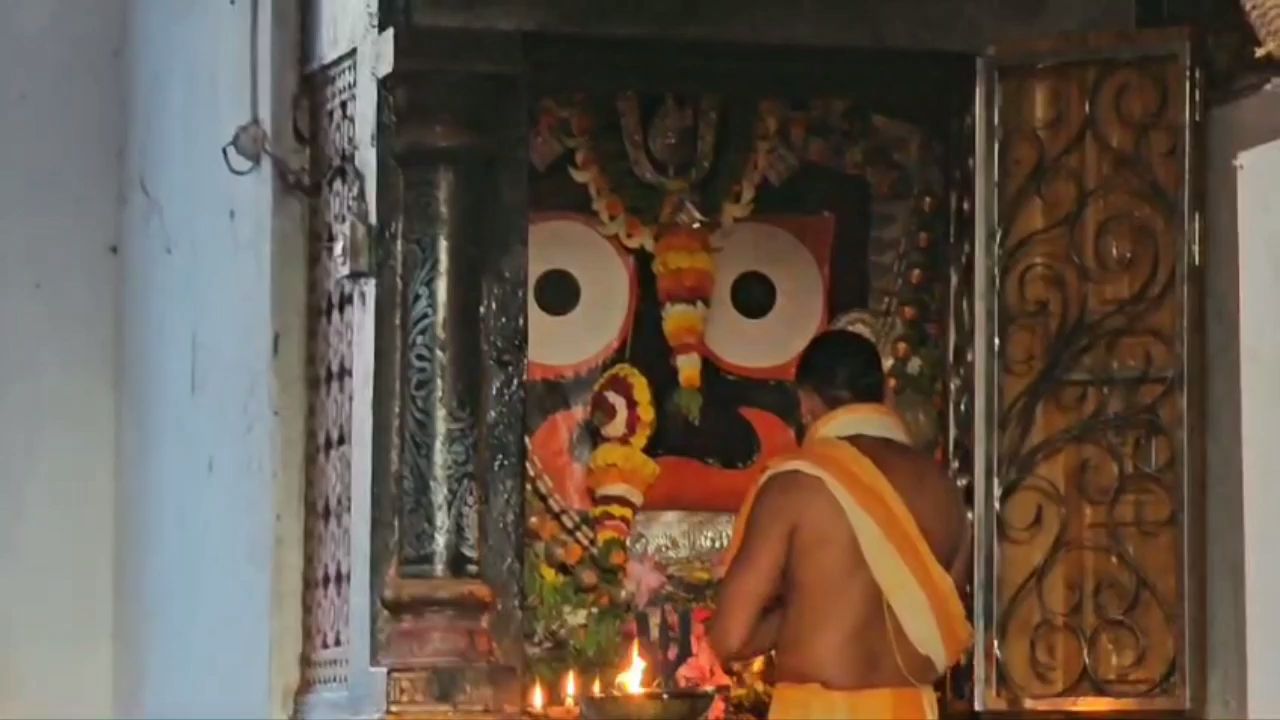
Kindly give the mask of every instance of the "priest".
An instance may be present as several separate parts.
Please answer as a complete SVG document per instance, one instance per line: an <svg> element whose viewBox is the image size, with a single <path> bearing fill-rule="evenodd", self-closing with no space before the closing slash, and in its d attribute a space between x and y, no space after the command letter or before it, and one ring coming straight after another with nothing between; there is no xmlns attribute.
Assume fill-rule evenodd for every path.
<svg viewBox="0 0 1280 720"><path fill-rule="evenodd" d="M959 591L971 563L971 533L960 493L932 457L910 447L905 426L887 403L882 358L873 343L857 333L835 329L816 336L800 358L796 373L805 433L800 451L775 459L748 496L740 512L710 631L710 644L722 661L740 661L773 652L777 676L770 718L937 718L938 709L933 684L971 646L972 632Z"/></svg>

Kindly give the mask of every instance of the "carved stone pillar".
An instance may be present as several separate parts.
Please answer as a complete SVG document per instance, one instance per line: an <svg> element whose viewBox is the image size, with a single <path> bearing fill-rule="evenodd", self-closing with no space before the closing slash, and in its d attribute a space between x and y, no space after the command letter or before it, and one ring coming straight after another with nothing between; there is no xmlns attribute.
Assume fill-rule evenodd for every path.
<svg viewBox="0 0 1280 720"><path fill-rule="evenodd" d="M518 73L495 72L491 64L471 66L459 37L431 38L407 35L397 43L395 68L387 84L389 101L381 112L380 146L387 164L383 274L397 290L381 310L380 371L383 444L381 522L382 608L379 619L379 661L388 669L388 715L403 717L507 717L518 711L520 653L518 603L523 451L522 440L524 311L523 156L519 140L525 116Z"/></svg>
<svg viewBox="0 0 1280 720"><path fill-rule="evenodd" d="M441 137L423 137L406 144L413 152L399 154L404 192L404 299L405 341L400 520L398 571L401 577L426 578L476 577L479 567L479 506L476 469L480 298L479 237L483 232L483 216L477 196L482 190L482 170L476 157L432 144L449 140ZM458 127L431 129L459 133Z"/></svg>

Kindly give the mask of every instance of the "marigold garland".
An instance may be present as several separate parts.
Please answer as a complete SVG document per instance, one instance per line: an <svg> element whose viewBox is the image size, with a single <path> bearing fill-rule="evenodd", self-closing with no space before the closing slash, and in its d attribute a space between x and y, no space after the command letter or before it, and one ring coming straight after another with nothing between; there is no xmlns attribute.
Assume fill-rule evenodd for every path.
<svg viewBox="0 0 1280 720"><path fill-rule="evenodd" d="M691 189L676 187L660 203L661 209L655 223L647 223L612 184L604 169L593 140L597 125L596 119L580 97L564 106L547 97L540 105L539 125L546 133L557 127L564 127L565 133L559 140L574 153L569 172L574 180L586 186L591 198L592 209L601 221L603 234L616 238L629 249L651 251L657 234L657 223L668 222L684 207ZM777 147L782 105L776 101L761 101L755 127L753 146L746 159L741 176L721 201L717 212L720 224L727 225L752 214L758 185L765 180L765 171Z"/></svg>
<svg viewBox="0 0 1280 720"><path fill-rule="evenodd" d="M721 206L720 221L724 226L751 215L754 209L754 203L758 186L765 179L765 172L772 158L776 147L782 107L777 101L764 100L760 103L756 131L754 150L748 158L741 183L735 186L730 196Z"/></svg>
<svg viewBox="0 0 1280 720"><path fill-rule="evenodd" d="M611 367L596 383L591 401L592 419L604 440L589 457L587 482L595 505L591 513L598 541L603 545L612 540L622 541L625 553L625 541L629 537L636 511L643 505L645 494L657 477L660 467L643 450L655 428L655 415L651 392L647 381L637 369L627 363Z"/></svg>
<svg viewBox="0 0 1280 720"><path fill-rule="evenodd" d="M586 186L590 196L592 209L602 223L601 232L608 237L616 237L623 246L633 250L651 250L653 240L653 229L628 209L622 197L613 190L594 150L590 134L594 130L596 123L590 112L581 106L564 108L548 100L543 103L544 122L551 124L557 119L567 121L568 134L561 141L574 152L574 162L569 168L569 175L577 182Z"/></svg>
<svg viewBox="0 0 1280 720"><path fill-rule="evenodd" d="M656 279L658 299L661 305L663 333L672 351L680 388L676 400L682 411L695 423L699 421L701 405L702 356L707 312L715 280L713 259L709 231L704 228L678 227L665 231L654 248L653 268Z"/></svg>
<svg viewBox="0 0 1280 720"><path fill-rule="evenodd" d="M629 445L615 442L604 442L592 452L588 463L589 473L588 484L594 490L615 483L624 485L633 489L640 493L647 491L657 476L658 468L656 462L642 451Z"/></svg>
<svg viewBox="0 0 1280 720"><path fill-rule="evenodd" d="M595 384L591 402L591 416L598 430L607 441L621 443L640 449L646 445L655 428L655 413L651 391L648 382L636 368L627 364L619 364L609 369Z"/></svg>

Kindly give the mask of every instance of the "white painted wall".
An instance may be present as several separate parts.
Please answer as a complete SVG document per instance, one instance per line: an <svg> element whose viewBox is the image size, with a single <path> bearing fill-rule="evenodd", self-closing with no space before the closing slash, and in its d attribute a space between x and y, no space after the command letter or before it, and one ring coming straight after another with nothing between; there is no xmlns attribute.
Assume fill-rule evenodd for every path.
<svg viewBox="0 0 1280 720"><path fill-rule="evenodd" d="M115 490L116 386L117 206L122 119L120 62L125 4L119 0L3 0L0 4L0 717L103 717L111 712L113 495Z"/></svg>
<svg viewBox="0 0 1280 720"><path fill-rule="evenodd" d="M1207 190L1208 229L1205 252L1206 411L1206 495L1205 514L1209 562L1205 582L1208 624L1205 700L1208 718L1241 718L1245 712L1247 696L1244 539L1242 534L1243 500L1242 492L1241 393L1240 251L1236 162L1240 153L1280 137L1280 92L1266 90L1212 109L1208 115Z"/></svg>
<svg viewBox="0 0 1280 720"><path fill-rule="evenodd" d="M1280 546L1280 524L1275 521L1280 508L1280 447L1275 440L1275 414L1280 402L1280 335L1275 332L1275 310L1280 282L1280 158L1280 139L1239 155L1240 304L1243 498L1244 512L1246 649L1248 664L1248 716L1252 718L1280 718L1280 619L1280 571L1275 558L1275 548Z"/></svg>
<svg viewBox="0 0 1280 720"><path fill-rule="evenodd" d="M116 711L128 717L284 717L291 707L300 653L305 263L300 225L302 203L283 190L267 166L248 177L235 177L224 167L219 148L250 115L252 0L132 0L129 6L125 70L130 89L123 180L120 421L116 611ZM261 1L258 46L261 113L279 151L290 138L290 102L297 74L299 23L296 0Z"/></svg>

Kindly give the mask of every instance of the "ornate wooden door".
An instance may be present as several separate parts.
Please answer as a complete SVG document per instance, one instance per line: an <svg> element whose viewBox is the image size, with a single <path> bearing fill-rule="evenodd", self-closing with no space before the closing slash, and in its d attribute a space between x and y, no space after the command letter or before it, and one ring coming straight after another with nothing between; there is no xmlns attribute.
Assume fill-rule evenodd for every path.
<svg viewBox="0 0 1280 720"><path fill-rule="evenodd" d="M1164 31L1065 38L993 50L980 64L977 121L974 281L974 502L976 531L974 704L978 710L1184 710L1192 707L1196 674L1195 579L1197 456L1195 447L1197 347L1195 282L1200 255L1195 185L1198 94L1190 45L1184 34Z"/></svg>

